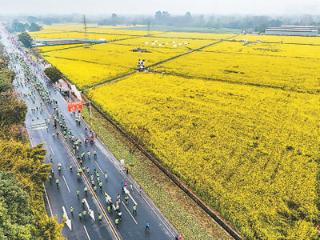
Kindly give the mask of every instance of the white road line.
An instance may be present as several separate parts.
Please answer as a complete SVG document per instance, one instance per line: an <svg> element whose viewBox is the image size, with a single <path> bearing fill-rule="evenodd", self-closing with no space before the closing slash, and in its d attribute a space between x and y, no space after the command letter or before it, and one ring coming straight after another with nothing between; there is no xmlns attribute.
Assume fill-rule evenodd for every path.
<svg viewBox="0 0 320 240"><path fill-rule="evenodd" d="M135 224L139 224L138 223L134 217L131 213L129 209L127 208L126 204L124 204L123 200L122 203L125 208L135 223Z"/></svg>
<svg viewBox="0 0 320 240"><path fill-rule="evenodd" d="M54 152L50 144L49 148L50 146L50 150L53 156Z"/></svg>
<svg viewBox="0 0 320 240"><path fill-rule="evenodd" d="M48 196L44 183L43 186L46 199L48 204L51 217L53 216L53 212L51 206Z"/></svg>
<svg viewBox="0 0 320 240"><path fill-rule="evenodd" d="M91 239L88 233L86 226L83 226L88 239L91 240Z"/></svg>
<svg viewBox="0 0 320 240"><path fill-rule="evenodd" d="M104 172L97 161L95 161L95 163L99 170L103 173L104 173Z"/></svg>
<svg viewBox="0 0 320 240"><path fill-rule="evenodd" d="M125 187L124 186L124 191L132 200L135 205L139 205L137 203L131 194L129 190Z"/></svg>
<svg viewBox="0 0 320 240"><path fill-rule="evenodd" d="M32 127L31 130L35 131L45 129L47 129L47 127L45 126L41 127L35 127L37 128Z"/></svg>
<svg viewBox="0 0 320 240"><path fill-rule="evenodd" d="M66 185L69 192L71 192L66 180L64 176L62 176L63 179Z"/></svg>

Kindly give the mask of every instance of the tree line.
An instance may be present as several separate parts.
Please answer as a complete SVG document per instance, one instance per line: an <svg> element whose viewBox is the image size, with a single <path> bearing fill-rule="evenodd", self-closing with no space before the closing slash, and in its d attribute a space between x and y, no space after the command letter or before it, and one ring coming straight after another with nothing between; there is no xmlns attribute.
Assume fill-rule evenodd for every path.
<svg viewBox="0 0 320 240"><path fill-rule="evenodd" d="M203 15L194 15L190 12L187 12L183 15L173 15L166 11L158 11L152 16L142 16L136 17L124 16L120 16L114 13L109 17L102 19L98 23L102 25L124 25L128 24L139 25L158 25L180 27L185 27L218 28L218 29L225 28L237 29L247 31L263 32L268 27L277 27L283 25L311 25L320 26L320 16L314 16L310 15L285 17L281 16L280 17L262 16L249 16L231 15L227 16Z"/></svg>
<svg viewBox="0 0 320 240"><path fill-rule="evenodd" d="M160 10L151 15L141 15L137 16L133 15L122 15L115 13L103 16L94 16L96 15L87 16L87 23L89 23L104 25L145 25L151 28L155 26L166 26L180 28L195 28L220 29L225 28L234 29L252 32L263 32L268 27L277 27L283 25L305 25L320 26L320 15L297 15L287 16L247 15L211 15L193 14L189 11L181 15L172 14L169 12ZM74 22L83 23L83 15L79 14L74 14L70 15L59 15L37 16L23 16L13 20L10 28L12 32L39 31L41 28L41 24L48 25L59 23Z"/></svg>
<svg viewBox="0 0 320 240"><path fill-rule="evenodd" d="M42 27L37 23L35 22L27 22L16 20L15 20L9 25L8 30L11 32L33 32L40 31Z"/></svg>

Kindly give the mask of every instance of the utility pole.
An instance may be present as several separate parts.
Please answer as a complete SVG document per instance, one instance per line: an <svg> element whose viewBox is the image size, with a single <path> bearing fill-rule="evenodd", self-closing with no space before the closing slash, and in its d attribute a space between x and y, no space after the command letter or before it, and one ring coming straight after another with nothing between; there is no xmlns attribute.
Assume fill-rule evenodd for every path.
<svg viewBox="0 0 320 240"><path fill-rule="evenodd" d="M84 48L89 48L90 44L89 43L90 42L86 40L88 39L87 32L87 22L86 17L87 16L83 15L84 32L84 37L85 41ZM87 43L85 43L86 41Z"/></svg>
<svg viewBox="0 0 320 240"><path fill-rule="evenodd" d="M84 29L84 34L86 40L87 37L87 24L86 17L87 16L83 15L83 19Z"/></svg>

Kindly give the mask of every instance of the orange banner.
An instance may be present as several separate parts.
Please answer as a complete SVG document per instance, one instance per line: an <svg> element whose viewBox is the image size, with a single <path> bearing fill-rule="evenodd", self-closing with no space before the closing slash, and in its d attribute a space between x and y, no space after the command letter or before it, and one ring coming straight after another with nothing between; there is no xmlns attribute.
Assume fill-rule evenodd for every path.
<svg viewBox="0 0 320 240"><path fill-rule="evenodd" d="M71 112L82 111L83 107L83 103L81 102L69 102L68 105L68 112Z"/></svg>

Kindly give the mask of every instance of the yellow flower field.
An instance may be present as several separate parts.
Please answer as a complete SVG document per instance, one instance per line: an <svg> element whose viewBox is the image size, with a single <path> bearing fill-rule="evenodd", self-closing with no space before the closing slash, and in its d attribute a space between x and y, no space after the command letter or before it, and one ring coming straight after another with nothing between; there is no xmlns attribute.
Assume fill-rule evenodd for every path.
<svg viewBox="0 0 320 240"><path fill-rule="evenodd" d="M60 69L64 74L66 76L79 86L81 88L96 83L100 82L116 75L119 73L128 71L127 69L121 68L120 66L108 67L104 66L106 65L88 63L88 62L79 61L50 57L45 57L45 59L53 65Z"/></svg>
<svg viewBox="0 0 320 240"><path fill-rule="evenodd" d="M82 47L85 45L81 44L67 44L65 45L58 45L50 46L38 47L39 52L44 53L54 51L58 51L67 49L76 47L79 48L77 47Z"/></svg>
<svg viewBox="0 0 320 240"><path fill-rule="evenodd" d="M320 60L318 57L313 59L308 59L293 57L284 57L270 56L270 51L263 55L239 54L239 51L227 52L224 47L220 53L219 48L224 45L220 43L210 48L206 48L203 52L197 52L177 59L158 66L155 70L160 72L164 72L189 76L206 78L216 80L240 83L272 86L304 91L305 90L316 91L320 91ZM311 53L305 55L314 57L317 53L311 51L316 51L318 47L313 50L312 48L308 49ZM207 49L215 50L218 52L206 52ZM297 50L295 50L289 54L294 55ZM240 43L227 43L237 45ZM246 45L241 48L247 49ZM302 49L307 49L303 45ZM297 49L301 46L295 46Z"/></svg>
<svg viewBox="0 0 320 240"><path fill-rule="evenodd" d="M186 50L183 48L179 49L159 48L151 51L151 53L146 53L132 52L133 46L118 45L109 43L110 44L103 44L93 45L87 48L76 48L66 49L62 51L54 51L46 52L45 47L41 50L45 52L43 56L46 60L56 66L76 84L81 87L88 86L103 80L117 76L126 72L135 70L139 59L146 59L146 66L176 55L181 53ZM78 69L78 72L73 70Z"/></svg>
<svg viewBox="0 0 320 240"><path fill-rule="evenodd" d="M146 37L134 39L130 39L117 42L116 44L122 45L126 45L138 47L146 49L162 49L160 48L168 49L166 48L173 49L182 49L186 51L190 49L198 48L206 45L213 42L218 41L216 40L192 40L188 39L170 38L163 38L156 36L154 37Z"/></svg>
<svg viewBox="0 0 320 240"><path fill-rule="evenodd" d="M233 39L239 40L252 41L262 41L266 42L287 43L309 44L315 44L320 45L320 38L318 37L311 37L291 36L282 36L262 35L252 35L248 34L250 35L239 35Z"/></svg>
<svg viewBox="0 0 320 240"><path fill-rule="evenodd" d="M104 39L107 41L111 41L125 39L134 37L135 36L120 34L110 34L102 33L104 34L94 33L96 34L89 33L85 34L82 32L53 32L49 33L43 32L45 33L39 32L34 32L36 33L31 33L31 36L35 39L45 39L74 38L84 38L96 40Z"/></svg>
<svg viewBox="0 0 320 240"><path fill-rule="evenodd" d="M166 32L158 35L156 35L160 37L173 38L194 39L214 40L226 39L227 38L233 39L236 38L237 34L225 34L207 33L203 33L185 32Z"/></svg>
<svg viewBox="0 0 320 240"><path fill-rule="evenodd" d="M283 44L266 43L262 42L248 44L243 42L224 42L217 45L214 45L203 50L207 52L228 53L237 53L246 55L247 54L269 56L290 57L303 58L315 58L320 59L320 46L305 45ZM306 59L306 61L311 61L308 59Z"/></svg>
<svg viewBox="0 0 320 240"><path fill-rule="evenodd" d="M316 161L319 157L320 140L319 113L320 95L291 93L283 90L218 83L196 79L186 79L179 77L147 73L149 74L136 74L130 78L94 89L89 92L90 98L130 132L141 139L143 143L161 159L163 163L195 190L207 202L235 224L248 239L308 239L315 235L316 229L311 222L318 218L316 179L318 167Z"/></svg>
<svg viewBox="0 0 320 240"><path fill-rule="evenodd" d="M57 67L65 74L76 84L80 87L85 87L106 79L115 77L124 73L135 70L139 59L145 59L145 65L148 66L158 62L188 51L193 48L197 48L209 44L211 41L193 40L187 42L176 40L166 40L154 38L140 38L138 39L125 40L115 43L111 43L92 45L85 47L81 47L55 46L41 47L40 50L43 54L44 58ZM133 52L132 50L139 47L147 49L150 52ZM75 71L72 69L83 69L80 71ZM93 66L93 64L97 64L100 66ZM92 73L92 77L90 76L90 72Z"/></svg>

